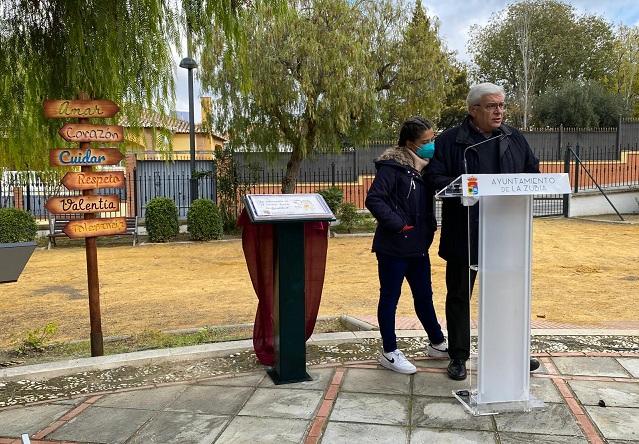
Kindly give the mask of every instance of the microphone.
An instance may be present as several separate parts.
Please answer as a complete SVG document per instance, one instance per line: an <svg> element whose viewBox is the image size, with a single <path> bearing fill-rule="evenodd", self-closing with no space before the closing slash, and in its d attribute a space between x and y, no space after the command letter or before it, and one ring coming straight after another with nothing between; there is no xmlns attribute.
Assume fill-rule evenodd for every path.
<svg viewBox="0 0 639 444"><path fill-rule="evenodd" d="M491 137L480 142L469 146L465 148L463 153L464 171L465 174L468 174L467 160L466 155L468 150L477 146L496 139L502 140L504 138L509 136L511 134L503 133L496 136Z"/></svg>

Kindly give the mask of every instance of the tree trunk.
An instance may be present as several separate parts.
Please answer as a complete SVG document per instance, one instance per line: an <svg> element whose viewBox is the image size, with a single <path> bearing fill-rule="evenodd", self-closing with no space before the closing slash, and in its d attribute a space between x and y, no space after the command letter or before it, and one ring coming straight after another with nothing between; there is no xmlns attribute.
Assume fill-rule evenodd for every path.
<svg viewBox="0 0 639 444"><path fill-rule="evenodd" d="M285 175L282 181L282 185L281 192L284 194L291 194L295 192L296 185L298 176L303 158L301 154L301 149L294 147L293 151L288 161Z"/></svg>

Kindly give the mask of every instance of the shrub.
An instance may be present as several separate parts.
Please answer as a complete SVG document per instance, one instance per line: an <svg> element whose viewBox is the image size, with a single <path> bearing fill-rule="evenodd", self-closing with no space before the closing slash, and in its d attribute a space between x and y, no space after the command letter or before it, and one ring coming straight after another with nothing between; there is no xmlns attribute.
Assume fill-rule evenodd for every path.
<svg viewBox="0 0 639 444"><path fill-rule="evenodd" d="M333 213L333 214L337 215L339 207L343 200L343 191L338 187L333 186L326 189L317 191L318 194L322 195L327 204Z"/></svg>
<svg viewBox="0 0 639 444"><path fill-rule="evenodd" d="M0 208L0 243L6 243L29 242L35 240L37 230L37 226L34 218L27 212L23 210L12 208Z"/></svg>
<svg viewBox="0 0 639 444"><path fill-rule="evenodd" d="M18 354L26 354L30 352L42 352L48 344L53 336L57 333L58 325L54 321L41 328L36 328L32 330L28 330L26 334L26 338L22 340L17 349Z"/></svg>
<svg viewBox="0 0 639 444"><path fill-rule="evenodd" d="M187 226L192 240L202 240L221 239L223 232L223 223L221 214L219 209L212 200L204 199L198 199L193 202L187 214Z"/></svg>
<svg viewBox="0 0 639 444"><path fill-rule="evenodd" d="M178 235L179 231L178 218L178 213L176 205L174 201L168 198L160 197L156 197L149 201L146 208L145 219L146 228L150 242L165 242L174 238Z"/></svg>
<svg viewBox="0 0 639 444"><path fill-rule="evenodd" d="M349 233L351 233L352 228L356 225L360 218L360 216L354 203L345 202L340 205L338 211L340 223L347 231Z"/></svg>

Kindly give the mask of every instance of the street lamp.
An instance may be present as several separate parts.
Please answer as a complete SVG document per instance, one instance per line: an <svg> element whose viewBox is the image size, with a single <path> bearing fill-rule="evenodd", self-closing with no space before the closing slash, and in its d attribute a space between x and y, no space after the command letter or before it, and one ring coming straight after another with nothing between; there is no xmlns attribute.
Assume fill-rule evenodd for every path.
<svg viewBox="0 0 639 444"><path fill-rule="evenodd" d="M191 171L190 184L190 189L191 203L198 198L198 184L197 179L195 176L195 135L194 112L193 81L193 69L196 69L198 66L194 59L190 57L187 57L182 59L179 65L180 67L188 70L188 85L189 107L189 124L190 146L190 167Z"/></svg>

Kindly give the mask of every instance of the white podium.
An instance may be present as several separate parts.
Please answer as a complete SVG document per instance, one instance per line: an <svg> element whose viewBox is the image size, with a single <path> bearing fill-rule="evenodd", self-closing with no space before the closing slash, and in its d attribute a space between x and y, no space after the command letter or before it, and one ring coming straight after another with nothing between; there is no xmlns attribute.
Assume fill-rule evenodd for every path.
<svg viewBox="0 0 639 444"><path fill-rule="evenodd" d="M470 264L470 268L478 270L479 291L477 378L468 377L469 390L452 392L472 415L483 415L511 411L527 411L545 406L543 401L536 399L529 394L530 373L529 368L530 353L532 196L538 194L563 194L570 193L568 174L526 174L463 174L437 194L438 198L461 198L465 205L472 205L479 202L478 264ZM470 232L469 228L469 252L470 248Z"/></svg>

